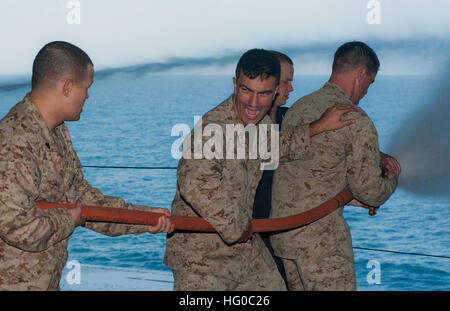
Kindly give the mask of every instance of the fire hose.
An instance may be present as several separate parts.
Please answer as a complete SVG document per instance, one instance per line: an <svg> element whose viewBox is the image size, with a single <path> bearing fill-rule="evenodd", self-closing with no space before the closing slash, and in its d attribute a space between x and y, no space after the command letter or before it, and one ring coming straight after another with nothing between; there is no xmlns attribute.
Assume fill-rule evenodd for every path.
<svg viewBox="0 0 450 311"><path fill-rule="evenodd" d="M323 217L352 200L353 196L350 190L345 190L333 198L305 212L290 216L279 218L257 219L252 219L252 226L253 232L260 232L281 231L296 228L313 222ZM162 214L159 213L108 207L83 205L81 216L86 220L139 225L156 225ZM174 224L175 230L209 232L215 232L215 229L203 218L170 215L169 220ZM75 208L75 204L67 203L54 203L36 202L37 206L43 210L58 207ZM368 211L370 215L374 214L375 208Z"/></svg>

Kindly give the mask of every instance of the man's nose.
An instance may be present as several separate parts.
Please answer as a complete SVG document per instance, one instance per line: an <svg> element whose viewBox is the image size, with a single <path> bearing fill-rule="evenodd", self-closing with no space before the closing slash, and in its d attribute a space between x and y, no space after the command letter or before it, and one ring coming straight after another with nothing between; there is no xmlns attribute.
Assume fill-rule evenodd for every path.
<svg viewBox="0 0 450 311"><path fill-rule="evenodd" d="M253 93L250 100L250 105L251 107L255 107L258 106L258 94Z"/></svg>

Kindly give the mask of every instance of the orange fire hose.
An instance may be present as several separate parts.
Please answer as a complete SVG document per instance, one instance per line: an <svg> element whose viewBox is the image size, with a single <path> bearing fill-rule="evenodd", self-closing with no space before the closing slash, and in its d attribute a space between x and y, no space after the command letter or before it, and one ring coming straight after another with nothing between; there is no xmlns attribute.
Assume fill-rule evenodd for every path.
<svg viewBox="0 0 450 311"><path fill-rule="evenodd" d="M330 200L312 209L302 213L291 216L279 218L261 219L256 219L252 220L253 232L260 232L279 231L291 229L311 223L327 215L339 207L344 205L351 200L353 196L350 190L346 190ZM87 220L142 225L156 225L161 214L159 213L141 211L107 207L93 206L83 206L81 216ZM174 225L176 230L198 231L205 232L215 232L214 228L206 221L202 218L194 217L177 216L171 215L170 220ZM54 203L36 202L37 206L43 210L50 208L59 207L74 208L76 204L64 203Z"/></svg>

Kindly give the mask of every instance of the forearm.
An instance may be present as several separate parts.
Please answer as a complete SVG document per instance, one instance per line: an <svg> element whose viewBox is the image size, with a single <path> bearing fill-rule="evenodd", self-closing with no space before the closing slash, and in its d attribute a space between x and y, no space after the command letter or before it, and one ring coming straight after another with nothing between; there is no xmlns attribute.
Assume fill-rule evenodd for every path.
<svg viewBox="0 0 450 311"><path fill-rule="evenodd" d="M364 203L371 206L379 206L385 202L394 192L397 185L397 179L390 179L382 177L382 171L380 167L380 154L376 130L371 121L366 117L358 119L356 126L352 131L353 135L350 142L351 146L351 152L346 162L348 163L347 172L347 179L355 198Z"/></svg>
<svg viewBox="0 0 450 311"><path fill-rule="evenodd" d="M311 149L311 142L310 138L321 133L325 132L330 130L330 124L321 119L319 119L309 124L303 125L299 125L295 127L282 130L280 133L280 160L285 161L302 160L309 159L313 156L310 151Z"/></svg>
<svg viewBox="0 0 450 311"><path fill-rule="evenodd" d="M9 244L24 251L40 252L68 238L74 229L74 224L71 216L65 208L55 208L44 211L39 215L30 213L26 215L22 213L20 216L15 216L16 220L5 224L4 219L10 217L12 213L2 213L1 232L0 237Z"/></svg>
<svg viewBox="0 0 450 311"><path fill-rule="evenodd" d="M311 128L309 124L305 125L301 125L291 128L284 129L279 133L280 140L279 144L280 148L280 160L285 161L302 160L311 158L310 147L310 139L311 135L310 130Z"/></svg>
<svg viewBox="0 0 450 311"><path fill-rule="evenodd" d="M397 179L388 179L380 176L378 177L360 178L359 181L353 182L350 187L351 190L355 198L360 201L367 205L375 207L381 206L392 195L396 188L397 184Z"/></svg>
<svg viewBox="0 0 450 311"><path fill-rule="evenodd" d="M312 137L325 131L326 131L324 127L322 122L319 121L321 120L317 120L311 123L310 122L309 129L309 136Z"/></svg>
<svg viewBox="0 0 450 311"><path fill-rule="evenodd" d="M69 237L74 229L74 223L70 214L66 208L62 207L50 209L44 211L38 208L35 204L32 197L24 192L22 187L16 183L9 183L8 191L3 191L0 195L0 237L9 244L20 249L27 251L42 251Z"/></svg>
<svg viewBox="0 0 450 311"><path fill-rule="evenodd" d="M244 196L245 190L245 185L240 182L239 160L228 160L225 168L221 165L220 161L210 160L186 160L182 159L178 168L178 190L179 194L190 208L194 210L196 214L205 219L218 233L226 243L231 244L239 240L246 229L251 218L244 206L245 202Z"/></svg>
<svg viewBox="0 0 450 311"><path fill-rule="evenodd" d="M124 200L118 197L106 196L99 190L91 186L83 179L78 183L74 184L71 190L71 197L74 202L80 200L83 205L88 205L110 207L117 208L142 210L151 211L151 208L147 208L143 206L139 206L131 204L127 204ZM139 234L148 232L148 226L140 225L118 224L119 223L98 222L86 221L84 227L102 234L110 236L116 236L128 234Z"/></svg>
<svg viewBox="0 0 450 311"><path fill-rule="evenodd" d="M24 155L22 158L18 158L13 161L6 159L0 161L0 200L0 237L9 244L20 249L27 251L42 251L69 237L74 229L74 223L70 213L63 207L51 209L44 211L38 208L35 203L35 198L39 197L40 171L36 164L35 159Z"/></svg>
<svg viewBox="0 0 450 311"><path fill-rule="evenodd" d="M148 232L148 226L144 225L138 225L124 224L104 222L98 222L86 221L85 228L92 230L105 235L112 236L117 236L129 234L140 234ZM139 206L127 203L122 199L117 197L105 196L99 192L93 196L91 192L89 195L84 195L81 199L82 204L87 205L96 205L115 208L119 208L133 210L138 210L151 211L151 208L147 208L143 206Z"/></svg>

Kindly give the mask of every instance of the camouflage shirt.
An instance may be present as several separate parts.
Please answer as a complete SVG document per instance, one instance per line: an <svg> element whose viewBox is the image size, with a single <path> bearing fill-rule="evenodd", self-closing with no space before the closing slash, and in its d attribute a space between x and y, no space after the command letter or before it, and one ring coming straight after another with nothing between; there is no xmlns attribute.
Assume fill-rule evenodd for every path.
<svg viewBox="0 0 450 311"><path fill-rule="evenodd" d="M243 280L254 258L264 253L265 260L273 261L269 253L261 251L265 246L259 235L255 234L251 239L243 243L237 243L251 220L255 193L263 173L260 167L261 158L253 159L186 159L182 157L179 162L177 176L177 189L172 205L172 214L181 216L202 217L212 225L217 233L176 232L167 238L166 250L164 263L172 269L204 274L210 274L239 282ZM295 158L307 158L309 154L309 125L305 125L280 134L279 139L280 160L287 160ZM202 119L203 128L210 124L218 124L226 133L226 126L232 124L241 124L234 113L232 96L204 115ZM260 122L257 127L272 123L270 118L267 114ZM203 137L203 143L207 142L209 137ZM267 142L270 146L270 137Z"/></svg>
<svg viewBox="0 0 450 311"><path fill-rule="evenodd" d="M86 182L82 174L80 162L72 146L68 130L64 122L51 132L37 108L28 95L12 109L0 122L0 290L58 290L62 271L67 259L67 248L68 240L74 229L74 223L68 209L61 207L43 211L36 206L35 202L74 202L78 200L87 205L100 205L134 209L145 209L145 207L127 204L120 198L104 196L99 190L92 187ZM86 227L111 236L130 233L142 233L147 231L147 227L102 223L87 223Z"/></svg>
<svg viewBox="0 0 450 311"><path fill-rule="evenodd" d="M355 106L356 112L347 113L342 119L354 118L356 123L338 130L325 132L311 138L311 158L282 163L275 172L272 193L272 208L271 217L276 218L292 215L306 211L332 198L347 188L351 190L355 198L362 202L371 206L379 206L387 200L396 188L396 180L381 177L380 156L377 132L371 120L359 106ZM328 82L319 90L298 100L288 111L283 121L282 130L288 129L301 124L306 124L319 119L326 109L339 103L351 103L343 90L335 84ZM296 256L295 241L305 237L300 234L301 228L274 235L271 239L275 252L280 256ZM341 209L332 215L343 214Z"/></svg>

